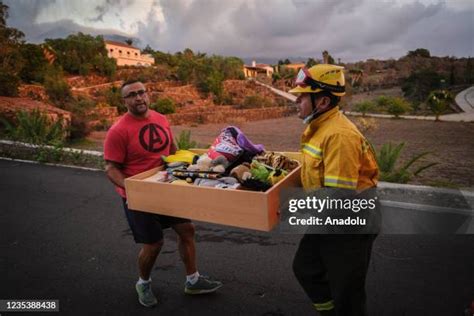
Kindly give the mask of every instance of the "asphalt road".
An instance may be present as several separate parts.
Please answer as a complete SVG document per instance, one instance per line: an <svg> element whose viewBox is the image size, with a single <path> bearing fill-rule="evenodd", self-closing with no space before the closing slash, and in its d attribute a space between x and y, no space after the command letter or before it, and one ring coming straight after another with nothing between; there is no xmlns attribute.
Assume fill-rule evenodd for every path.
<svg viewBox="0 0 474 316"><path fill-rule="evenodd" d="M137 278L136 255L139 248L134 243L121 209L121 202L103 173L6 161L0 161L0 196L2 203L0 215L0 299L59 299L61 315L304 315L316 315L292 274L291 263L300 236L258 232L196 222L199 270L223 281L225 285L217 294L198 297L185 296L183 292L184 270L178 256L174 233L168 231L165 236L166 242L152 275L154 291L158 294L159 306L149 309L141 307L137 301L134 285ZM462 315L465 306L474 299L474 235L381 235L375 243L367 284L370 315L439 315L446 316Z"/></svg>

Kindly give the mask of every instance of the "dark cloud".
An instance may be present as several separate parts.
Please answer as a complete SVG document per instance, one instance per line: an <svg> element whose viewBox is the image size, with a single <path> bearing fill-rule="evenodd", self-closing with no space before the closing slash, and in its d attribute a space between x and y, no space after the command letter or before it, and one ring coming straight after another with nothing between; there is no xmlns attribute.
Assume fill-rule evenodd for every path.
<svg viewBox="0 0 474 316"><path fill-rule="evenodd" d="M95 7L95 11L96 11L98 15L96 17L88 18L88 20L92 22L103 21L103 18L106 12L106 6L104 5L99 5Z"/></svg>
<svg viewBox="0 0 474 316"><path fill-rule="evenodd" d="M371 58L397 58L418 47L428 48L434 55L449 55L464 56L473 55L474 7L466 1L461 9L453 9L453 2L446 3L433 0L430 5L426 2L411 1L335 0L331 1L293 0L253 1L249 0L155 0L150 10L139 19L128 13L133 0L105 0L96 2L94 12L91 17L82 17L91 23L105 20L104 15L119 12L117 19L122 28L116 32L127 33L126 27L134 26L141 45L149 44L156 49L173 52L189 47L196 51L228 55L282 58L291 56L320 57L323 50L328 50L334 57L349 61ZM104 31L63 20L51 23L33 24L40 11L57 0L9 0L7 4L11 6L9 23L25 32L28 39L38 40L44 35L53 32L61 37L60 30L87 29L96 34ZM63 6L68 2L58 0Z"/></svg>
<svg viewBox="0 0 474 316"><path fill-rule="evenodd" d="M103 3L96 5L95 10L97 14L95 17L88 18L87 20L91 21L92 22L103 21L103 17L112 9L116 10L121 11L126 8L133 3L133 0L106 0Z"/></svg>

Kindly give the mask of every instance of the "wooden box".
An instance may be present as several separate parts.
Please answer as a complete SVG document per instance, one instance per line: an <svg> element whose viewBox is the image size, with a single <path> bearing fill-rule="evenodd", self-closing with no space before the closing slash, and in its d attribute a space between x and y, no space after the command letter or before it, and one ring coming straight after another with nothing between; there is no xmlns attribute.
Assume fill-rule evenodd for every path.
<svg viewBox="0 0 474 316"><path fill-rule="evenodd" d="M156 182L157 173L164 167L158 167L128 178L124 181L127 193L128 207L131 209L213 223L263 231L269 231L277 225L280 219L279 208L279 193L282 188L293 186L300 186L300 167L292 171L282 180L265 192L259 192L244 190L223 189L186 185L180 185ZM286 156L299 160L301 155L297 153L285 152ZM193 150L191 151L201 154L207 150Z"/></svg>

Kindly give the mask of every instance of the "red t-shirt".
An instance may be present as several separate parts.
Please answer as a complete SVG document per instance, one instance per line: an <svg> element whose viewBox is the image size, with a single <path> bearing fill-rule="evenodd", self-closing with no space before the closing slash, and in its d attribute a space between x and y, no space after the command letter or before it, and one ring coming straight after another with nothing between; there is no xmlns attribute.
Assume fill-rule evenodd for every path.
<svg viewBox="0 0 474 316"><path fill-rule="evenodd" d="M163 164L162 155L168 156L173 142L173 137L167 120L165 116L149 109L149 116L144 119L138 119L127 113L120 118L109 130L107 133L104 145L104 159L115 162L124 166L121 170L126 177L132 176ZM126 198L125 189L116 186L116 190L122 197Z"/></svg>

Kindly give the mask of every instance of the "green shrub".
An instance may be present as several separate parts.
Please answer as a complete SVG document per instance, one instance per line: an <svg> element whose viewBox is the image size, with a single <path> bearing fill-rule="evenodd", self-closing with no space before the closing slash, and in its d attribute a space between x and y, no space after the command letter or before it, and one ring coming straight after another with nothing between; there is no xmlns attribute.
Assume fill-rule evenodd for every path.
<svg viewBox="0 0 474 316"><path fill-rule="evenodd" d="M92 65L88 63L83 63L85 64L81 64L79 68L79 74L83 76L85 76L89 75L92 69Z"/></svg>
<svg viewBox="0 0 474 316"><path fill-rule="evenodd" d="M96 55L92 60L92 62L91 69L95 69L99 74L106 76L111 80L113 80L116 72L116 68L117 68L115 59L111 58L109 58L105 55L99 54L101 55Z"/></svg>
<svg viewBox="0 0 474 316"><path fill-rule="evenodd" d="M72 95L69 87L63 76L61 71L56 69L51 69L45 74L44 86L47 94L50 100L56 105L61 108L65 108L65 104L70 100Z"/></svg>
<svg viewBox="0 0 474 316"><path fill-rule="evenodd" d="M449 91L443 90L437 90L431 92L427 99L427 104L429 109L434 113L436 117L436 121L439 121L439 116L445 112L448 108L449 103L452 102L453 98Z"/></svg>
<svg viewBox="0 0 474 316"><path fill-rule="evenodd" d="M411 106L409 102L402 98L392 98L388 104L387 107L387 111L388 113L394 115L398 119L399 115L403 114L411 110Z"/></svg>
<svg viewBox="0 0 474 316"><path fill-rule="evenodd" d="M241 108L247 109L254 108L270 107L274 105L273 104L272 100L271 100L266 97L261 96L257 95L254 95L250 96L246 96L241 106Z"/></svg>
<svg viewBox="0 0 474 316"><path fill-rule="evenodd" d="M92 99L87 97L80 96L76 99L77 98L71 98L65 107L66 110L71 112L75 114L85 115L87 111L92 109L96 106L96 102Z"/></svg>
<svg viewBox="0 0 474 316"><path fill-rule="evenodd" d="M5 121L3 121L6 127L5 131L7 136L15 140L36 144L61 144L66 134L62 118L55 121L50 120L47 115L36 109L35 109L30 112L21 111L16 114L16 123L12 123Z"/></svg>
<svg viewBox="0 0 474 316"><path fill-rule="evenodd" d="M223 93L223 84L224 76L217 71L212 71L203 82L198 82L197 86L199 90L207 95L207 93L212 93L215 104L222 104L223 98L222 99Z"/></svg>
<svg viewBox="0 0 474 316"><path fill-rule="evenodd" d="M168 98L164 98L158 100L154 103L150 105L150 108L160 113L165 115L167 114L171 114L176 112L176 107L173 100L172 100Z"/></svg>
<svg viewBox="0 0 474 316"><path fill-rule="evenodd" d="M280 73L274 72L272 75L272 81L273 83L277 81L282 79L282 75L281 77Z"/></svg>
<svg viewBox="0 0 474 316"><path fill-rule="evenodd" d="M82 115L78 113L76 113L72 115L71 120L71 124L70 128L69 137L72 140L77 140L82 139L89 135L91 131L90 127L89 127L87 119Z"/></svg>
<svg viewBox="0 0 474 316"><path fill-rule="evenodd" d="M234 101L232 95L226 92L223 92L222 99L222 100L221 104L228 105L230 105L234 103Z"/></svg>
<svg viewBox="0 0 474 316"><path fill-rule="evenodd" d="M287 68L283 66L284 67L280 67L280 69L279 73L281 78L286 79L291 79L295 78L297 72L296 71L296 70L289 68Z"/></svg>
<svg viewBox="0 0 474 316"><path fill-rule="evenodd" d="M61 144L56 144L52 146L54 147L47 147L43 145L40 146L36 152L36 154L34 157L35 160L41 163L47 163L45 162L53 163L57 163L62 161L65 153L63 150L63 145Z"/></svg>
<svg viewBox="0 0 474 316"><path fill-rule="evenodd" d="M112 86L111 88L105 91L105 93L106 103L110 105L110 106L117 107L119 113L122 114L126 112L127 112L127 108L123 102L120 89L119 87Z"/></svg>
<svg viewBox="0 0 474 316"><path fill-rule="evenodd" d="M26 83L30 83L37 82L41 83L44 81L44 77L46 69L47 69L48 63L44 55L43 48L39 45L27 43L20 46L19 50L22 56L23 62L22 68L18 74L22 81Z"/></svg>
<svg viewBox="0 0 474 316"><path fill-rule="evenodd" d="M375 108L375 104L371 101L367 100L356 103L354 106L354 110L358 112L361 112L364 117L366 113L369 112L373 111Z"/></svg>
<svg viewBox="0 0 474 316"><path fill-rule="evenodd" d="M70 98L63 106L63 108L71 113L71 120L69 130L69 140L79 140L84 138L90 134L91 130L88 121L92 119L100 119L89 110L93 109L97 104L93 99L86 97L79 96L78 98Z"/></svg>
<svg viewBox="0 0 474 316"><path fill-rule="evenodd" d="M155 66L144 68L140 71L141 81L143 82L156 81L154 82L167 80L171 75L171 71L169 67L170 66L162 65L155 65Z"/></svg>
<svg viewBox="0 0 474 316"><path fill-rule="evenodd" d="M386 108L389 104L392 98L393 97L382 96L384 95L377 97L377 99L375 101L376 106L382 108Z"/></svg>
<svg viewBox="0 0 474 316"><path fill-rule="evenodd" d="M192 148L196 148L197 143L196 142L191 140L191 131L187 130L183 130L176 139L176 145L178 149L183 150L189 149Z"/></svg>
<svg viewBox="0 0 474 316"><path fill-rule="evenodd" d="M406 143L402 143L393 146L391 143L383 144L376 157L380 172L380 180L383 181L399 183L407 183L412 177L416 176L423 171L437 164L438 163L429 163L420 167L413 172L409 169L413 164L429 154L429 152L424 152L416 155L412 158L400 168L396 168L397 162Z"/></svg>
<svg viewBox="0 0 474 316"><path fill-rule="evenodd" d="M6 72L4 70L0 68L0 96L9 96L9 97L18 95L18 88L20 80L17 76Z"/></svg>

